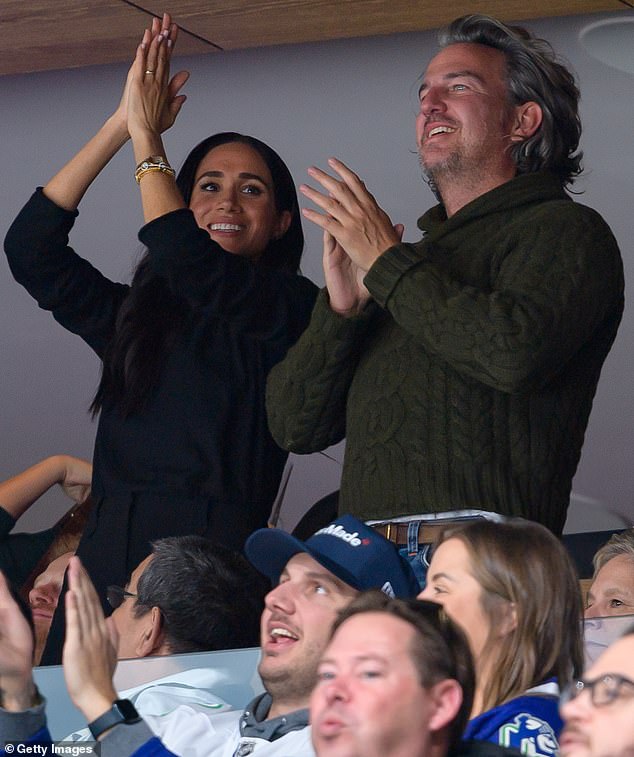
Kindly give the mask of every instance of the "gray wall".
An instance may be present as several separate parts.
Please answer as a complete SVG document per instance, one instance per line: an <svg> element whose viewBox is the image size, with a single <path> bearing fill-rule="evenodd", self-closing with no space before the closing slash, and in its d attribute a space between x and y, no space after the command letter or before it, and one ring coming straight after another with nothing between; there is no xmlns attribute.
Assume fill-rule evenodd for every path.
<svg viewBox="0 0 634 757"><path fill-rule="evenodd" d="M435 49L434 34L423 33L243 51L176 60L174 66L191 70L187 102L176 126L166 137L168 157L177 166L192 145L214 131L235 130L256 135L276 147L288 163L298 183L306 179L305 168L312 163L323 166L330 155L336 155L358 171L394 221L406 224L405 240L417 240L416 219L434 200L421 178L415 151L414 126L417 80ZM98 378L98 361L78 338L66 333L13 282L5 262L0 262L0 445L0 480L44 456L61 451L90 457L95 428L86 411ZM44 183L96 129L117 103L126 66L103 66L86 69L0 78L1 143L0 228L2 235L35 186ZM634 77L592 59L579 42L579 33L590 22L609 15L536 21L530 25L569 60L580 78L586 175L579 183L583 202L598 209L612 227L623 251L627 281L634 275L633 161L631 152L634 117ZM628 307L615 345L603 371L574 488L574 527L594 526L593 514L604 507L634 516L631 494L634 481L634 399L631 393L631 358L634 336L632 309ZM142 219L129 146L117 156L85 198L72 240L74 247L110 277L127 281L139 248L135 236ZM296 460L283 515L283 525L292 526L301 510L337 485L340 465L322 456ZM308 227L303 272L322 284L320 235ZM23 520L26 527L42 526L66 506L58 495L51 495ZM341 460L341 446L332 453Z"/></svg>

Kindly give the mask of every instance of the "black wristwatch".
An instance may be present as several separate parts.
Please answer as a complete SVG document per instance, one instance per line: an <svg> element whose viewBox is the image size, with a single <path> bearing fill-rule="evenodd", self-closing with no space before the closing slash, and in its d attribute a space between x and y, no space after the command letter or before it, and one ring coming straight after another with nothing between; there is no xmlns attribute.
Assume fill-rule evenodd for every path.
<svg viewBox="0 0 634 757"><path fill-rule="evenodd" d="M131 701L127 699L114 700L112 707L102 715L87 725L95 741L106 731L119 723L132 724L142 720Z"/></svg>

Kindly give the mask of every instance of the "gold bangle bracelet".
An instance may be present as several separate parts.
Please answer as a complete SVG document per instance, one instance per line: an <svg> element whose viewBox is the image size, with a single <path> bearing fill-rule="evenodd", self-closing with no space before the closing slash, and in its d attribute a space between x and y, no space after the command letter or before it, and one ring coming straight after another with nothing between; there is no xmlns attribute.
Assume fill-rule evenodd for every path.
<svg viewBox="0 0 634 757"><path fill-rule="evenodd" d="M147 173L157 171L164 173L172 177L175 177L175 171L163 156L150 156L138 164L133 175L138 185L142 177Z"/></svg>

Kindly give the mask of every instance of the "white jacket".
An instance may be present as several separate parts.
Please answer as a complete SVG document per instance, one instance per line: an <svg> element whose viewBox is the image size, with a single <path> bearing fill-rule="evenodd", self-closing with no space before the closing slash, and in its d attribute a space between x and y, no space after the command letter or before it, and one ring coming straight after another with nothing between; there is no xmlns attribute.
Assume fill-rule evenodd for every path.
<svg viewBox="0 0 634 757"><path fill-rule="evenodd" d="M230 722L237 720L241 713L213 693L212 689L219 679L215 670L208 668L198 668L170 674L166 676L120 692L119 697L131 700L140 715L145 719L152 730L160 736L161 720L183 705L187 705L192 713L202 713L204 717L215 716L221 713L232 712L233 716ZM87 728L69 734L64 740L73 741L85 741L92 740L92 736Z"/></svg>
<svg viewBox="0 0 634 757"><path fill-rule="evenodd" d="M222 713L211 718L186 706L182 706L168 716L163 718L147 717L146 721L154 733L159 736L166 748L180 757L249 757L253 755L260 757L316 757L311 742L311 730L309 726L290 732L271 742L264 739L240 735L239 723L242 713L237 711Z"/></svg>

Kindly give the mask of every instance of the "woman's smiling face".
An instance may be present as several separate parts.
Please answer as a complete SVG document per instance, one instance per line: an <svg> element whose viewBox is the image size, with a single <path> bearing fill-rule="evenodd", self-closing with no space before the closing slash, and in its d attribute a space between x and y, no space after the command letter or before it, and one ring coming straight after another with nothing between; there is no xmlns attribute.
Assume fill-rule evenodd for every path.
<svg viewBox="0 0 634 757"><path fill-rule="evenodd" d="M289 211L278 213L276 209L273 183L270 171L265 161L259 153L249 145L239 142L228 142L210 150L198 166L189 206L199 227L207 231L212 239L228 252L249 258L255 262L259 259L271 240L283 236L289 226L291 218Z"/></svg>
<svg viewBox="0 0 634 757"><path fill-rule="evenodd" d="M442 604L448 616L460 626L467 636L472 653L477 664L490 636L491 630L491 623L482 606L483 589L473 575L469 553L465 545L460 539L450 538L438 546L434 552L427 576L426 588L417 597Z"/></svg>

